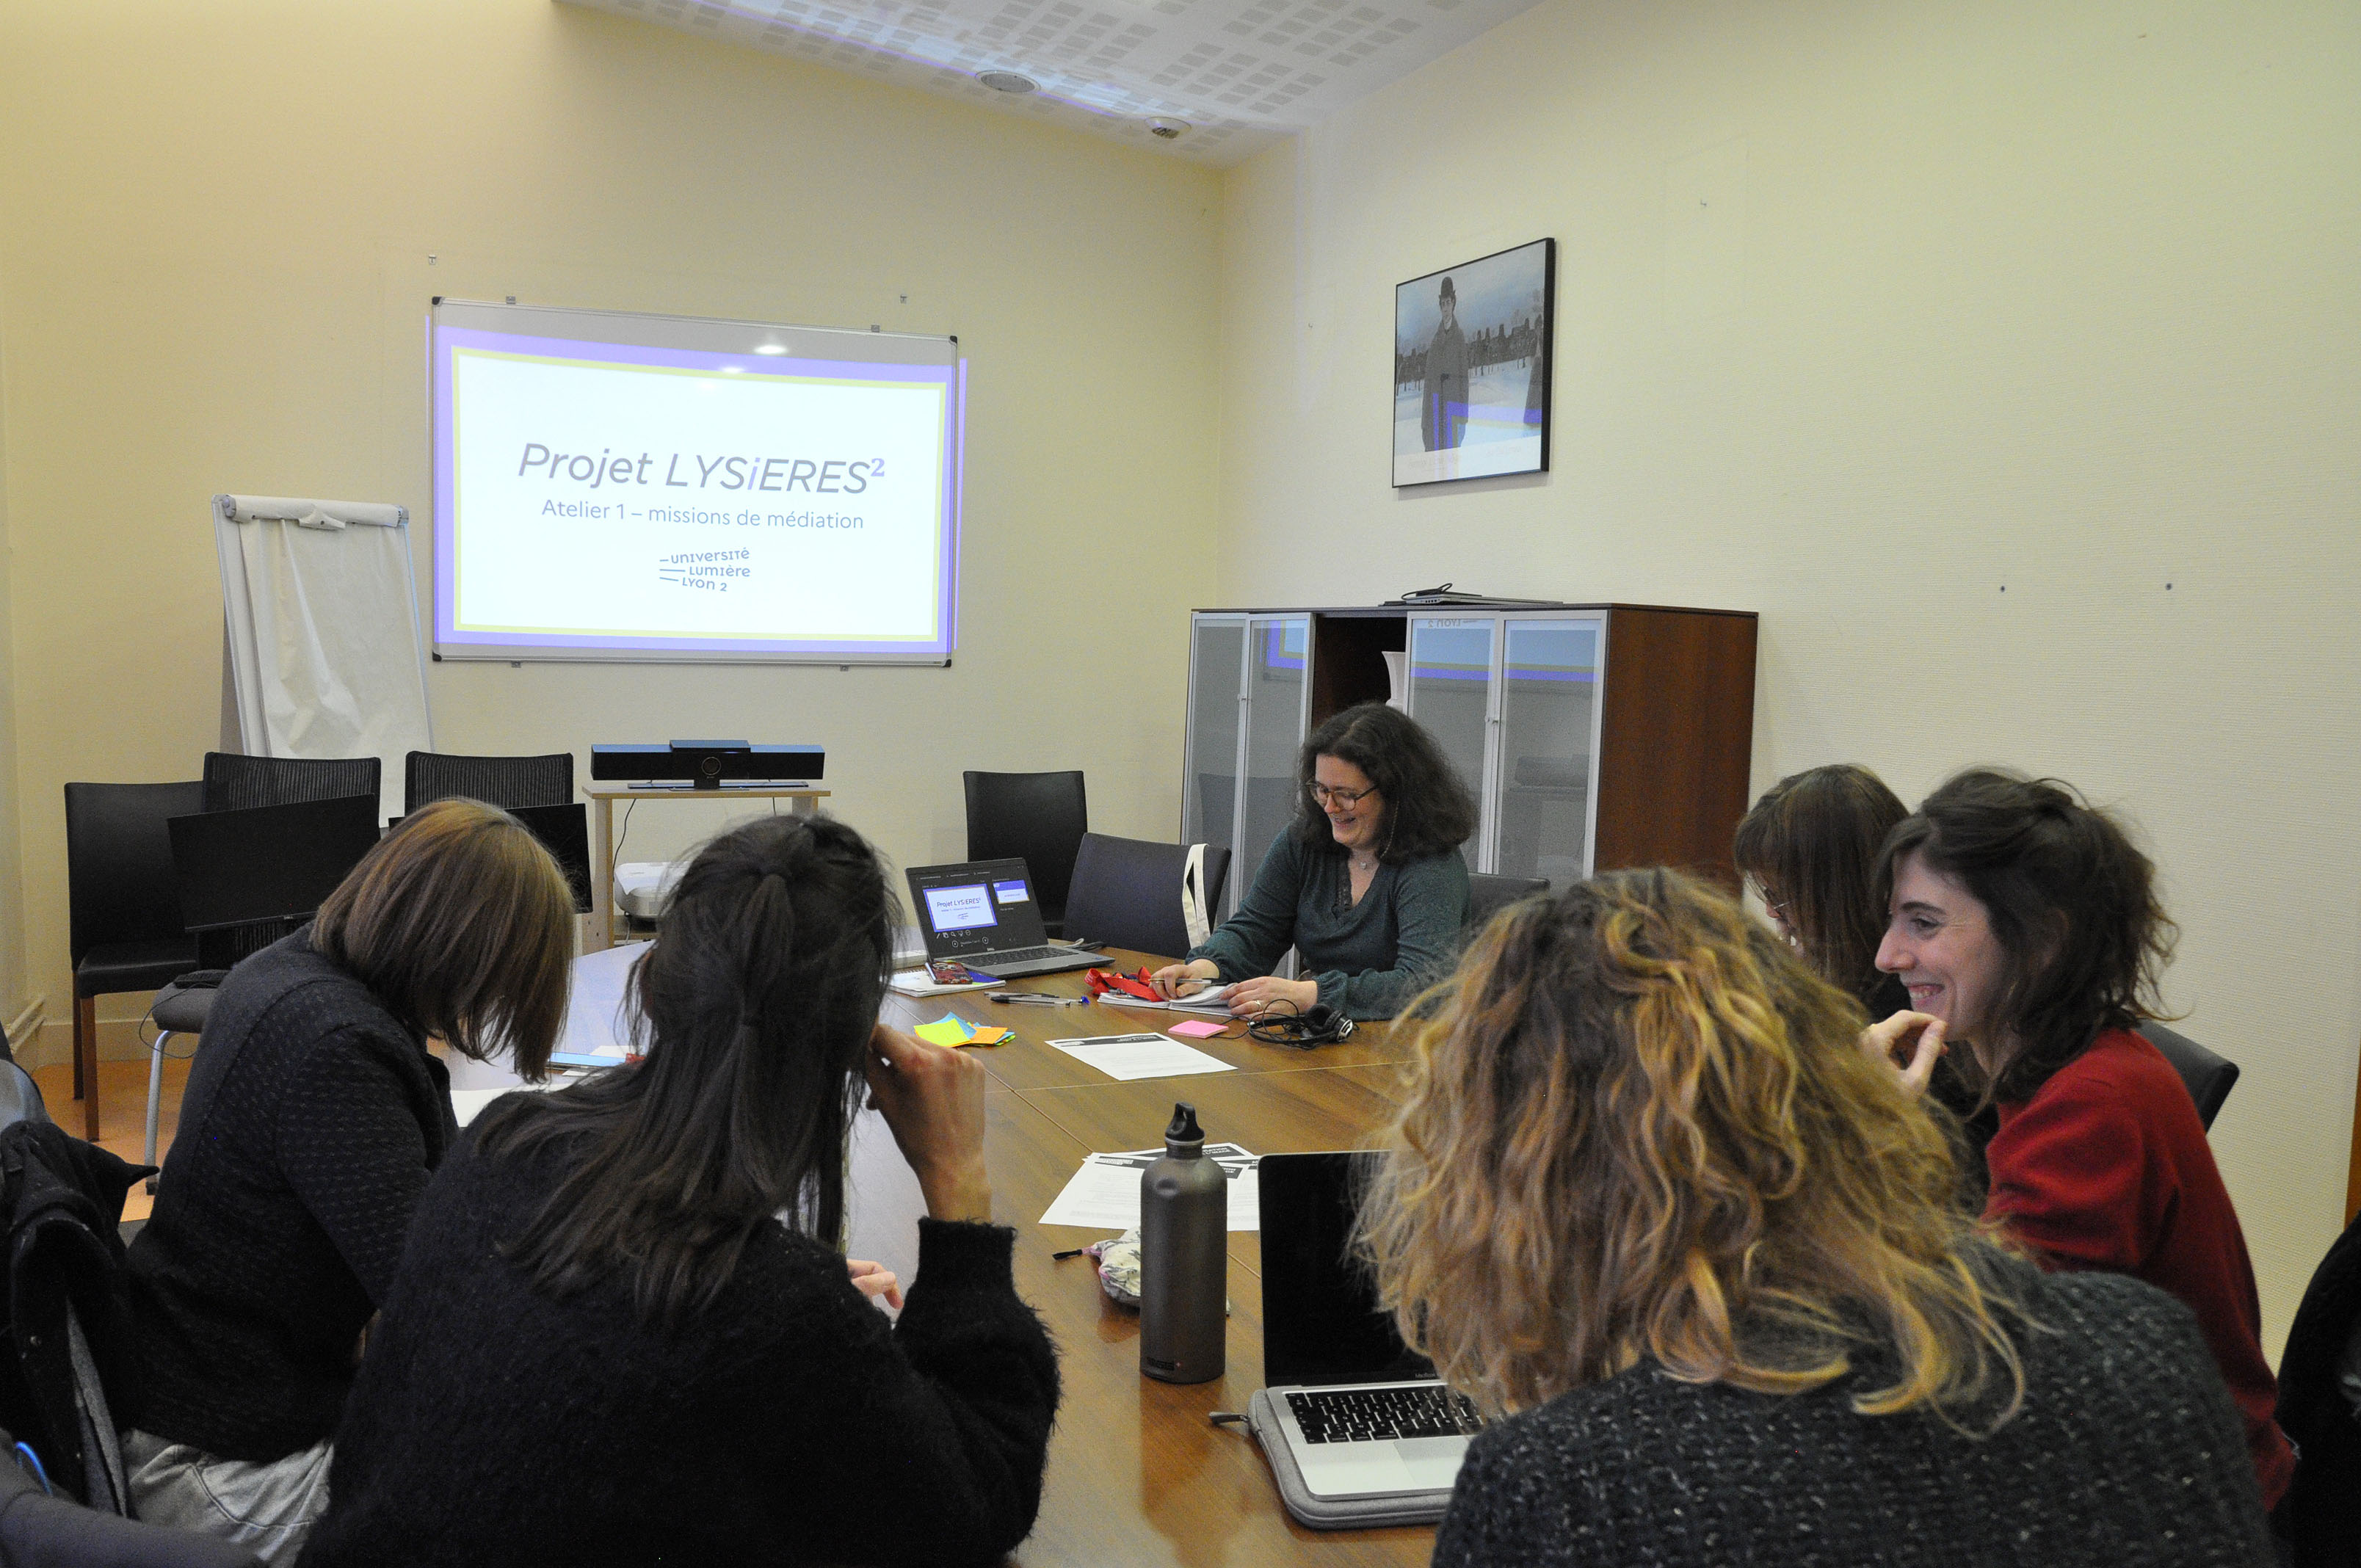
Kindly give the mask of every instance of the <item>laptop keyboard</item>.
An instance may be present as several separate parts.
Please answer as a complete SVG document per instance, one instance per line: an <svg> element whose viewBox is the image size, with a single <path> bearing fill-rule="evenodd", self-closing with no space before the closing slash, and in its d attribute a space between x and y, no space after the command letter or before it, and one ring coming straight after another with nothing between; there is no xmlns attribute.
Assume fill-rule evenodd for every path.
<svg viewBox="0 0 2361 1568"><path fill-rule="evenodd" d="M987 973L994 973L1001 965L1071 956L1074 949L1060 947L1043 946L980 955L972 967L981 969Z"/></svg>
<svg viewBox="0 0 2361 1568"><path fill-rule="evenodd" d="M1480 1430L1482 1419L1470 1399L1443 1386L1431 1384L1345 1391L1294 1391L1284 1397L1307 1442L1316 1443L1471 1435Z"/></svg>

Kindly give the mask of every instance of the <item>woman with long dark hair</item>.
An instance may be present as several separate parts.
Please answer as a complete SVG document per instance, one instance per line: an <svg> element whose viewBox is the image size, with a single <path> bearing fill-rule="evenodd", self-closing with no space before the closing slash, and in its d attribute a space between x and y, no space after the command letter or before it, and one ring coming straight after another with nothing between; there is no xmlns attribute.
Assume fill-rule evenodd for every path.
<svg viewBox="0 0 2361 1568"><path fill-rule="evenodd" d="M270 1561L292 1558L323 1505L332 1436L350 1387L365 1324L387 1298L416 1206L456 1135L445 1064L427 1050L433 1038L477 1060L505 1053L526 1076L541 1074L564 1021L575 919L571 894L556 862L512 816L478 802L448 799L421 808L379 842L322 905L313 924L242 961L220 986L201 1039L151 1218L128 1252L134 1319L145 1372L135 1428L125 1436L127 1486L139 1517L227 1537Z"/></svg>
<svg viewBox="0 0 2361 1568"><path fill-rule="evenodd" d="M1783 778L1756 802L1739 825L1734 842L1735 865L1759 894L1774 925L1817 973L1860 1001L1869 1020L1883 1020L1909 1006L1908 993L1897 978L1879 969L1875 961L1887 927L1883 852L1886 838L1910 812L1874 772L1855 764L1828 764ZM1934 1068L1928 1092L1960 1121L1967 1152L1964 1194L1972 1204L1982 1204L1985 1177L1982 1154L1997 1124L1997 1115L1946 1057Z"/></svg>
<svg viewBox="0 0 2361 1568"><path fill-rule="evenodd" d="M1306 1013L1322 1004L1356 1018L1387 1018L1449 967L1468 907L1468 872L1458 849L1477 826L1473 800L1431 735L1409 717L1380 703L1367 703L1339 712L1316 729L1298 754L1296 817L1272 843L1253 885L1234 916L1180 962L1151 977L1166 995L1179 995L1215 980L1235 982L1228 997L1234 1013ZM1271 973L1291 946L1310 978L1289 981Z"/></svg>
<svg viewBox="0 0 2361 1568"><path fill-rule="evenodd" d="M1419 1004L1411 1075L1359 1234L1402 1334L1455 1386L1502 1415L1474 1440L1434 1546L1438 1566L1777 1563L2104 1565L2137 1561L2251 1565L2267 1552L2255 1479L2237 1453L2237 1421L2186 1310L2136 1280L2048 1276L2003 1250L1956 1203L1950 1143L1858 1048L1859 1006L1719 892L1665 870L1616 872L1496 916L1444 988Z"/></svg>
<svg viewBox="0 0 2361 1568"><path fill-rule="evenodd" d="M983 1151L983 1069L972 1060L877 1025L898 916L875 854L853 829L826 819L766 818L727 833L701 850L678 883L659 937L631 972L640 1060L555 1093L508 1096L488 1108L429 1190L338 1434L329 1512L314 1532L306 1563L965 1563L995 1560L1031 1529L1059 1391L1054 1351L1011 1281L1011 1232L994 1226ZM880 1107L922 1190L918 1275L897 1323L878 1311L843 1258L847 1135L865 1092Z"/></svg>
<svg viewBox="0 0 2361 1568"><path fill-rule="evenodd" d="M2051 1267L2130 1274L2180 1298L2195 1314L2245 1420L2246 1438L2266 1505L2275 1507L2290 1481L2293 1454L2274 1420L2276 1383L2261 1349L2258 1295L2244 1236L2186 1086L2136 1025L2163 1015L2158 983L2178 932L2155 896L2153 866L2110 813L2092 807L2059 782L1978 768L1949 780L1887 839L1891 914L1877 964L1906 985L1913 1007L1869 1031L1871 1054L1894 1060L1906 1088L1922 1086L1947 1047L1982 1100L1998 1107L1998 1126L1986 1149L1991 1188L1985 1213Z"/></svg>

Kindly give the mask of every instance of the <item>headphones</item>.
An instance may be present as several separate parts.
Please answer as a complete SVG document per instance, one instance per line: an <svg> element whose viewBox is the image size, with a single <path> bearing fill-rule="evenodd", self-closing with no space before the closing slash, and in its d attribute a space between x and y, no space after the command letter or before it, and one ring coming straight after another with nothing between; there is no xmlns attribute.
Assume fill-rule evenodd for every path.
<svg viewBox="0 0 2361 1568"><path fill-rule="evenodd" d="M1257 1042L1302 1049L1345 1040L1356 1031L1355 1021L1327 1004L1316 1004L1303 1014L1267 1014L1248 1024L1247 1036Z"/></svg>

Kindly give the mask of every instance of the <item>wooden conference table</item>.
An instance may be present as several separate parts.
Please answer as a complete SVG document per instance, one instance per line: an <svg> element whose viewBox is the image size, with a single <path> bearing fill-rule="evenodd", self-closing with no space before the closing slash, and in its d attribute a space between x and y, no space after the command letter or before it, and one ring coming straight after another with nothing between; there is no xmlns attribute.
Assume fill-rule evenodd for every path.
<svg viewBox="0 0 2361 1568"><path fill-rule="evenodd" d="M1285 1513L1259 1451L1244 1428L1211 1425L1208 1411L1241 1410L1263 1382L1258 1234L1231 1233L1226 1376L1201 1386L1171 1386L1142 1377L1137 1364L1138 1318L1104 1298L1088 1257L1052 1258L1107 1234L1037 1223L1087 1153L1157 1146L1176 1099L1195 1104L1209 1141L1234 1141L1258 1154L1356 1147L1390 1113L1400 1058L1386 1025L1363 1025L1349 1041L1304 1051L1217 1036L1187 1043L1235 1067L1235 1072L1117 1082L1045 1044L1047 1039L1150 1031L1190 1015L1115 1007L994 1004L976 991L919 1000L888 992L884 1021L904 1030L954 1011L971 1022L1012 1026L1017 1038L995 1047L969 1047L989 1074L987 1146L995 1219L1017 1230L1015 1273L1018 1292L1040 1312L1062 1349L1063 1400L1052 1441L1040 1520L1014 1560L1026 1564L1180 1564L1193 1568L1291 1563L1425 1564L1434 1532L1423 1527L1321 1533L1298 1527ZM853 1252L906 1271L915 1259L918 1193L878 1116L862 1116L853 1148ZM1018 981L1016 989L1087 994L1081 970ZM1162 960L1123 952L1110 957L1126 968Z"/></svg>

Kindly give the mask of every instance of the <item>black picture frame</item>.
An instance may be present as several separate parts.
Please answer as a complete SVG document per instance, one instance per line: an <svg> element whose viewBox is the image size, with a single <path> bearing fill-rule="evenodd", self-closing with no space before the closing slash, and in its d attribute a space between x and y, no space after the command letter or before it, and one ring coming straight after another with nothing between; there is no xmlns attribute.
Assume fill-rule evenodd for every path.
<svg viewBox="0 0 2361 1568"><path fill-rule="evenodd" d="M1554 353L1555 241L1544 237L1397 284L1391 484L1397 488L1549 470Z"/></svg>

